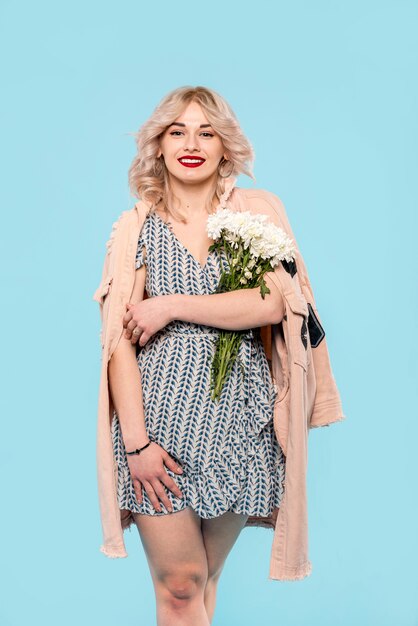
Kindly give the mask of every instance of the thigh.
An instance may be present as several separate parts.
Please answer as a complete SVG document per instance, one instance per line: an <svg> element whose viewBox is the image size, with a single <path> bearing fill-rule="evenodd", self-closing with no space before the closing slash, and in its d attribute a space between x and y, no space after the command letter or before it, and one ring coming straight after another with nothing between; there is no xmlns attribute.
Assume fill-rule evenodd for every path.
<svg viewBox="0 0 418 626"><path fill-rule="evenodd" d="M208 576L212 578L219 576L221 572L226 559L236 541L248 518L247 514L239 514L229 511L224 514L215 518L201 520L203 541L204 541L206 551L208 568Z"/></svg>
<svg viewBox="0 0 418 626"><path fill-rule="evenodd" d="M206 553L201 531L201 519L192 508L187 507L180 511L168 514L158 515L133 514L135 521L148 562L154 583L163 581L167 578L174 577L178 578L182 576L189 579L194 578L198 584L202 581L204 586L207 578L207 564Z"/></svg>

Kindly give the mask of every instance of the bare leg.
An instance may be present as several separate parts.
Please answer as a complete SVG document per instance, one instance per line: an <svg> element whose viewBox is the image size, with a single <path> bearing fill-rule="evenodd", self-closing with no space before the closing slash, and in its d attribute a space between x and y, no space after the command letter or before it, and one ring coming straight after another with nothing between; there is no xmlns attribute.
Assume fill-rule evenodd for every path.
<svg viewBox="0 0 418 626"><path fill-rule="evenodd" d="M210 623L212 622L216 601L216 594L218 581L225 562L228 555L236 541L247 520L248 515L233 513L229 511L221 516L211 519L201 519L202 533L204 543L207 557L208 575L205 591L204 599L206 610Z"/></svg>
<svg viewBox="0 0 418 626"><path fill-rule="evenodd" d="M149 565L155 591L157 610L157 626L210 626L205 607L204 598L205 588L208 577L208 569L206 553L201 530L201 518L188 506L185 510L174 513L154 516L139 514L133 514Z"/></svg>

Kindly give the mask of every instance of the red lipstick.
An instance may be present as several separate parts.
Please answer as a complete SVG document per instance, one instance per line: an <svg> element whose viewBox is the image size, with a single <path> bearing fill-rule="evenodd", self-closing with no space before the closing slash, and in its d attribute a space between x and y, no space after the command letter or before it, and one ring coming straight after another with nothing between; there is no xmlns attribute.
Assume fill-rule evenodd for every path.
<svg viewBox="0 0 418 626"><path fill-rule="evenodd" d="M182 155L184 156L178 158L178 160L183 166L188 167L198 167L204 163L205 161L206 160L200 157L195 157L188 155Z"/></svg>

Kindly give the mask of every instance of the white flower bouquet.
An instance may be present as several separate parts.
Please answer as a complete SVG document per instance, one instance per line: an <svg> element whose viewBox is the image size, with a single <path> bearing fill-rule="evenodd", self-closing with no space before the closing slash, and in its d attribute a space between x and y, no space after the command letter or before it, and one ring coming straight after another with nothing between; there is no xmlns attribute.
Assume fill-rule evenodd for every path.
<svg viewBox="0 0 418 626"><path fill-rule="evenodd" d="M215 241L208 250L224 251L228 264L228 271L222 271L219 283L215 293L222 293L235 290L259 287L262 299L270 292L264 278L265 273L273 271L280 261L285 260L289 262L295 258L296 250L292 240L282 229L267 221L268 216L264 214L253 214L249 211L243 212L231 211L225 207L208 217L207 230L209 237ZM213 401L219 400L224 385L237 357L243 334L244 331L236 331L222 330L216 340L215 351L211 368L211 397Z"/></svg>

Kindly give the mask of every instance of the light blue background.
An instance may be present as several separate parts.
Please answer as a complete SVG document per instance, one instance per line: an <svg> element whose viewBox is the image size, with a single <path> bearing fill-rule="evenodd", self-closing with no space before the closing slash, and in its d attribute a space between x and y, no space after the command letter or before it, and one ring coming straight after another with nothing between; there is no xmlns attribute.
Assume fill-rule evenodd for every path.
<svg viewBox="0 0 418 626"><path fill-rule="evenodd" d="M255 183L241 176L239 186L267 188L282 198L309 270L347 420L310 433L308 492L311 577L293 584L267 580L272 533L264 529L244 529L228 558L220 583L213 626L251 626L265 623L286 626L417 626L417 291L416 287L417 139L417 2L398 1L208 3L2 2L0 8L2 184L0 190L2 213L3 356L2 363L2 577L1 626L41 625L154 624L155 599L146 559L135 527L125 535L129 559L110 560L100 553L101 532L96 490L95 441L100 355L98 306L93 300L112 223L136 202L127 189L127 172L135 151L133 135L167 91L185 84L211 86L229 100L256 152Z"/></svg>

